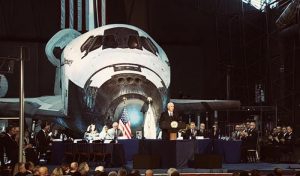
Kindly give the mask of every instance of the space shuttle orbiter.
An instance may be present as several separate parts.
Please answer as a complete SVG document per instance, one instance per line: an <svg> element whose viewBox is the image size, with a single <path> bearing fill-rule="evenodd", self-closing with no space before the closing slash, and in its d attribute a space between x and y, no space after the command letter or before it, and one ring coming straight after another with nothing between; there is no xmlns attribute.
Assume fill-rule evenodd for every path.
<svg viewBox="0 0 300 176"><path fill-rule="evenodd" d="M167 56L161 47L146 33L140 29L131 25L119 24L113 24L100 27L83 34L71 29L65 29L60 31L51 38L46 47L46 53L50 62L57 68L56 71L55 96L44 98L49 106L43 106L43 101L41 98L31 99L26 99L25 110L26 113L26 105L32 104L36 105L35 111L30 113L33 115L39 112L49 112L56 116L68 116L75 127L80 130L84 130L90 121L95 121L104 124L105 120L115 121L119 118L123 107L127 105L127 109L136 121L136 126L141 125L143 120L140 110L150 96L153 102L152 107L156 118L158 118L169 100L168 93L170 85L170 65ZM190 108L202 110L208 106L214 110L218 110L234 108L239 108L241 102L237 101L212 100L208 101L204 100L179 100L177 99L173 101L178 109ZM0 107L13 107L8 102L12 103L12 99L0 99ZM49 102L51 97L56 104Z"/></svg>

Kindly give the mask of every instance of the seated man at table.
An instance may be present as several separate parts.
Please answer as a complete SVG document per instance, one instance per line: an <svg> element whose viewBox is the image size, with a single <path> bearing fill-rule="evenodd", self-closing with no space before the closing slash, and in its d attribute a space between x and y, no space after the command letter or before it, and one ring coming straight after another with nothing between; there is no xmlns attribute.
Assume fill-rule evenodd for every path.
<svg viewBox="0 0 300 176"><path fill-rule="evenodd" d="M196 136L203 136L204 138L208 138L209 136L209 135L206 129L205 128L205 124L204 123L200 123L199 133L200 134Z"/></svg>
<svg viewBox="0 0 300 176"><path fill-rule="evenodd" d="M191 122L189 126L190 126L190 128L186 130L184 137L184 139L196 139L196 136L199 136L200 132L201 131L197 130L194 122Z"/></svg>
<svg viewBox="0 0 300 176"><path fill-rule="evenodd" d="M123 136L123 134L121 130L119 129L118 128L119 125L118 122L114 122L112 126L113 127L108 130L108 134L107 139L117 139L119 137Z"/></svg>

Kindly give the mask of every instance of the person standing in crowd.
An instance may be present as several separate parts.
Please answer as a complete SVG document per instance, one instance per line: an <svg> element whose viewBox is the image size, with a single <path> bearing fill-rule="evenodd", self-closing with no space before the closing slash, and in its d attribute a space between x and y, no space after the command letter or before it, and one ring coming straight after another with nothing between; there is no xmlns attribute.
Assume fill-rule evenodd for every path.
<svg viewBox="0 0 300 176"><path fill-rule="evenodd" d="M19 131L19 127L15 126L8 126L5 132L1 133L0 138L0 143L2 144L3 148L3 155L1 159L2 159L1 163L8 162L9 165L14 166L17 162L18 164L18 149L19 147L17 141L16 143L15 137ZM6 157L7 157L7 161L4 161L3 157L5 153Z"/></svg>
<svg viewBox="0 0 300 176"><path fill-rule="evenodd" d="M287 152L291 152L290 153L294 152L295 138L293 131L293 128L291 126L287 126L287 135L285 137L285 143L287 150Z"/></svg>
<svg viewBox="0 0 300 176"><path fill-rule="evenodd" d="M37 149L40 155L40 158L43 154L47 159L47 156L50 151L51 142L50 138L48 134L50 130L50 125L47 121L43 121L41 125L41 130L37 133L36 137L36 141Z"/></svg>
<svg viewBox="0 0 300 176"><path fill-rule="evenodd" d="M161 115L159 122L160 126L163 122L168 122L177 121L177 122L181 121L181 117L179 116L177 112L174 111L175 108L174 103L170 102L167 105L167 111L163 112ZM169 133L167 129L162 129L162 139L169 140L170 138Z"/></svg>
<svg viewBox="0 0 300 176"><path fill-rule="evenodd" d="M231 138L234 140L239 140L240 138L240 126L241 125L237 124L235 125L235 129L232 133Z"/></svg>
<svg viewBox="0 0 300 176"><path fill-rule="evenodd" d="M257 147L258 133L256 129L256 125L255 122L250 122L248 132L245 132L241 138L243 142L242 144L241 151L241 158L243 162L246 162L247 160L247 151L250 150L256 150Z"/></svg>

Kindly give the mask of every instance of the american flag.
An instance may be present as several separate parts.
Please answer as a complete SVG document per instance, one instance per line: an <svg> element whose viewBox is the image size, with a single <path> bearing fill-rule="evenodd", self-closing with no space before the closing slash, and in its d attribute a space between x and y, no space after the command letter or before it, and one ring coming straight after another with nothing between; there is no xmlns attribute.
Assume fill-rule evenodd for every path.
<svg viewBox="0 0 300 176"><path fill-rule="evenodd" d="M123 133L123 137L127 139L131 139L131 127L130 122L128 118L128 115L126 107L124 107L124 108L121 115L119 122L119 128L122 132Z"/></svg>
<svg viewBox="0 0 300 176"><path fill-rule="evenodd" d="M81 32L85 32L95 28L99 27L105 19L105 11L103 16L101 11L102 7L101 5L106 1L104 0L60 0L61 29L67 28L71 28Z"/></svg>

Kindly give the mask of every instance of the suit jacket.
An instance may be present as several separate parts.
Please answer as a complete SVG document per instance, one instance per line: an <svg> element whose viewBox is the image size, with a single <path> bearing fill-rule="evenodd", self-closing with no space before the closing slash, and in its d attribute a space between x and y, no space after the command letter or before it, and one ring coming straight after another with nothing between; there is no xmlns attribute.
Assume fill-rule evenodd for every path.
<svg viewBox="0 0 300 176"><path fill-rule="evenodd" d="M294 133L289 133L291 134L287 133L285 137L285 144L289 146L290 147L292 147L295 143L295 138Z"/></svg>
<svg viewBox="0 0 300 176"><path fill-rule="evenodd" d="M184 138L187 139L196 139L196 136L200 136L200 131L196 129L195 128L193 134L191 129L187 129L189 130L186 130Z"/></svg>
<svg viewBox="0 0 300 176"><path fill-rule="evenodd" d="M214 133L214 129L213 131L212 129L209 135L209 138L214 139L219 139L219 137L221 134L220 130L219 129L215 132L217 133Z"/></svg>
<svg viewBox="0 0 300 176"><path fill-rule="evenodd" d="M159 121L160 126L162 122L168 122L177 121L177 122L181 121L181 118L177 112L173 112L173 116L169 116L169 115L168 111L166 111L162 113L160 118ZM164 139L168 140L169 138L169 134L168 130L162 129L162 139Z"/></svg>
<svg viewBox="0 0 300 176"><path fill-rule="evenodd" d="M236 131L232 132L232 137L231 135L232 139L237 140L241 139L240 138L240 132L239 131Z"/></svg>
<svg viewBox="0 0 300 176"><path fill-rule="evenodd" d="M248 131L248 137L247 135L246 140L245 143L246 141L246 146L251 149L256 149L257 145L258 134L257 130L253 129Z"/></svg>
<svg viewBox="0 0 300 176"><path fill-rule="evenodd" d="M108 131L108 138L113 139L115 139L117 137L123 136L123 134L121 130L119 129L117 129L117 135L114 128L110 128Z"/></svg>
<svg viewBox="0 0 300 176"><path fill-rule="evenodd" d="M9 160L10 160L12 165L14 166L18 161L18 149L19 147L16 141L10 136L6 133L2 133L1 136L1 141L3 148L3 149L5 152L8 159Z"/></svg>
<svg viewBox="0 0 300 176"><path fill-rule="evenodd" d="M50 141L50 137L46 134L45 134L43 130L41 130L37 133L36 138L37 148L39 152L43 153L47 153L46 152L49 148Z"/></svg>

